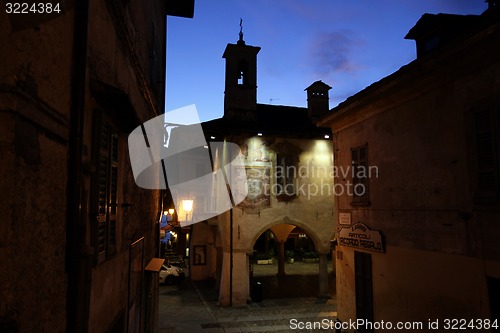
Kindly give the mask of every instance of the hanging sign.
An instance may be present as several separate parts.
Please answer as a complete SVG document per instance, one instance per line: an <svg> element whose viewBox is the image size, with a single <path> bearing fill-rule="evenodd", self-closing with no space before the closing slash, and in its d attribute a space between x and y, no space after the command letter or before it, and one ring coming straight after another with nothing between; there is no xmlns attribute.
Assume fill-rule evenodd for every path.
<svg viewBox="0 0 500 333"><path fill-rule="evenodd" d="M339 245L351 247L376 252L385 252L382 235L381 235L380 231L372 230L369 227L362 223L357 223L349 227L345 227L340 229L339 236Z"/></svg>

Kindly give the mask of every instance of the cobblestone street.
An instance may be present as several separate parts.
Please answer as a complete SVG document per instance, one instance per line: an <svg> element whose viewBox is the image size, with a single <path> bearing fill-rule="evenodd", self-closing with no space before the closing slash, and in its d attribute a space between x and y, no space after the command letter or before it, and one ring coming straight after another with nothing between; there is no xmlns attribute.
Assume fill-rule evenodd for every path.
<svg viewBox="0 0 500 333"><path fill-rule="evenodd" d="M225 308L218 306L218 293L205 282L197 282L193 284L187 280L179 285L160 287L160 318L159 323L160 333L185 332L308 332L308 330L293 329L294 320L298 322L328 322L335 320L337 312L334 275L331 271L331 262L329 262L329 279L331 299L317 298L318 291L317 274L318 264L293 263L285 266L286 276L280 279L276 278L277 265L254 265L254 274L253 281L261 281L263 288L263 302L252 302L243 306Z"/></svg>

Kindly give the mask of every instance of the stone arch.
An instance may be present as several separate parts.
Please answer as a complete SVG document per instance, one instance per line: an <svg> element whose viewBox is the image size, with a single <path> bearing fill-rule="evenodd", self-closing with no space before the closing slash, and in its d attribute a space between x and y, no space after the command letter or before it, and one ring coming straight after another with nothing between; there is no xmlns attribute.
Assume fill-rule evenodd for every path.
<svg viewBox="0 0 500 333"><path fill-rule="evenodd" d="M304 222L299 220L293 219L286 215L284 215L275 219L270 222L263 225L257 230L252 238L250 238L248 242L245 246L247 253L251 254L253 250L253 247L259 237L267 230L272 228L273 226L281 224L288 224L293 225L299 227L307 233L311 238L315 246L316 250L320 253L328 253L330 250L330 246L329 239L324 241L317 231L308 224ZM332 233L333 236L333 230Z"/></svg>
<svg viewBox="0 0 500 333"><path fill-rule="evenodd" d="M331 252L330 241L334 231L332 230L331 234L321 233L309 224L297 219L290 218L288 215L282 215L265 224L261 225L255 232L253 236L247 240L245 247L247 254L251 254L254 246L259 237L267 230L272 230L273 227L282 224L286 224L295 226L301 228L311 239L319 255L318 296L327 298L331 297L329 293L329 278L327 264L327 254ZM283 256L278 263L278 289L281 289L280 286L283 281L288 281L285 279ZM280 250L281 256L283 255L283 250Z"/></svg>

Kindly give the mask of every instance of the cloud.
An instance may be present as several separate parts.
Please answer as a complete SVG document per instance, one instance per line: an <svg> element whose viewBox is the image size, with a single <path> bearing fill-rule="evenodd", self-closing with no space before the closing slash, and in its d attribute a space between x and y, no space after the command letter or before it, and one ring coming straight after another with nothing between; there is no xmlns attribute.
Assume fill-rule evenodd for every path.
<svg viewBox="0 0 500 333"><path fill-rule="evenodd" d="M357 38L355 33L349 30L342 30L333 32L324 32L319 34L311 41L309 49L310 50L309 57L312 61L315 74L324 77L330 77L339 73L355 73L363 67L356 63L353 56L355 50L363 43L361 39Z"/></svg>

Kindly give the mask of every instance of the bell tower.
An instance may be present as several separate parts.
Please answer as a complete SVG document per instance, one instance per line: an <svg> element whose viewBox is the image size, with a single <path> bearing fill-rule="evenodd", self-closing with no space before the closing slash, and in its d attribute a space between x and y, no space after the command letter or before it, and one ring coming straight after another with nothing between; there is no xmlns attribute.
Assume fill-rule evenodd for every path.
<svg viewBox="0 0 500 333"><path fill-rule="evenodd" d="M224 117L246 119L253 118L256 109L257 97L257 54L262 48L248 45L243 41L242 22L240 18L240 26L239 39L236 44L228 44L222 56L226 60L225 73L224 112Z"/></svg>

